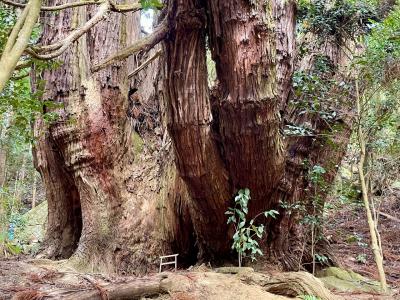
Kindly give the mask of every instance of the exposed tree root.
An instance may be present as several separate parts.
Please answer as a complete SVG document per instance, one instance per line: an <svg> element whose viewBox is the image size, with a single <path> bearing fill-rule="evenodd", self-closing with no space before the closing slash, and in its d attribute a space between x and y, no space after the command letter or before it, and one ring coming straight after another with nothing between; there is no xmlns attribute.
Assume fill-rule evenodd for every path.
<svg viewBox="0 0 400 300"><path fill-rule="evenodd" d="M302 295L312 295L318 297L323 300L336 300L339 298L332 294L329 290L325 288L322 282L309 273L305 272L289 272L287 273L282 273L275 275L272 277L259 273L246 273L241 276L242 281L262 286L265 291L274 294L289 297L296 297Z"/></svg>
<svg viewBox="0 0 400 300"><path fill-rule="evenodd" d="M122 284L114 284L107 287L102 287L95 282L91 281L90 282L96 289L90 290L82 291L63 298L63 299L70 300L81 299L79 300L106 299L110 300L131 299L137 299L146 296L151 296L166 293L161 284L163 278L167 276L160 276L155 279L149 279L145 281L141 281L135 280L135 281Z"/></svg>
<svg viewBox="0 0 400 300"><path fill-rule="evenodd" d="M191 271L180 271L157 274L151 273L144 277L110 275L97 273L85 273L72 270L61 263L47 260L19 261L11 260L0 260L0 299L78 299L137 299L143 297L162 300L171 299L205 299L209 300L254 299L279 300L299 299L299 296L311 295L323 300L343 299L338 294L334 295L326 289L320 280L305 272L273 273L269 274L255 272L250 268L224 267L213 271L205 266L194 267ZM372 294L367 293L358 294L357 299L366 299ZM373 299L394 299L392 296L379 296ZM340 293L346 297L354 293Z"/></svg>

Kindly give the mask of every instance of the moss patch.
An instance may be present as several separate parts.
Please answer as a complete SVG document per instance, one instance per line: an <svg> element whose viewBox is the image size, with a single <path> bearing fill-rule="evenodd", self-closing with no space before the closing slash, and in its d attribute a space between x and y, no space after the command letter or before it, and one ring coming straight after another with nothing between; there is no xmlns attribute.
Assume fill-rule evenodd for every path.
<svg viewBox="0 0 400 300"><path fill-rule="evenodd" d="M132 135L131 136L133 146L135 157L143 151L143 144L144 146L143 140L140 136L136 131L133 131Z"/></svg>
<svg viewBox="0 0 400 300"><path fill-rule="evenodd" d="M24 253L36 252L39 247L39 243L43 240L47 219L47 201L43 201L43 202L23 215L22 218L22 222L24 225L16 228L15 233L15 238L22 247Z"/></svg>
<svg viewBox="0 0 400 300"><path fill-rule="evenodd" d="M381 291L379 282L369 279L360 275L350 270L346 270L339 268L335 267L331 267L324 270L320 271L317 275L327 288L333 290L344 292L355 292L380 293Z"/></svg>

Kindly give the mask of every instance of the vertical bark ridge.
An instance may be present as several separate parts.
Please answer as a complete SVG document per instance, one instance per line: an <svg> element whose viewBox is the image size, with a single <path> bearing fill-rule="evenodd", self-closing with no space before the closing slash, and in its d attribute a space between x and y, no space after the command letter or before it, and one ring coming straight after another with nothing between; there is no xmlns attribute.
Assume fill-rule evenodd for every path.
<svg viewBox="0 0 400 300"><path fill-rule="evenodd" d="M47 230L43 247L45 250L44 255L50 258L66 258L70 257L77 247L82 228L82 219L79 192L71 175L62 163L64 160L57 151L57 147L48 133L45 133L46 127L42 120L37 120L35 126L35 135L38 139L34 149L34 162L35 166L39 171L46 189L46 198L48 201L48 211Z"/></svg>
<svg viewBox="0 0 400 300"><path fill-rule="evenodd" d="M317 187L312 186L308 173L313 166L318 165L323 167L327 172L323 175L326 186L331 185L337 173L338 167L345 153L351 132L351 110L342 110L344 103L351 103L352 95L335 91L336 86L332 86L330 92L318 101L323 101L323 106L335 111L338 115L332 120L324 120L317 111L304 111L304 105L290 105L285 108L285 121L290 124L311 126L313 134L309 136L293 136L287 138L285 171L282 179L277 188L276 199L288 205L303 204L307 210L306 214L312 213L313 207L312 200L316 195L314 189L317 188L319 196L324 201L328 190L322 191ZM279 217L271 225L272 229L270 237L270 248L272 252L283 264L285 269L291 270L303 267L302 263L307 263L308 267L313 258L310 254L309 233L306 226L299 227L298 223L301 216L299 211L293 211L289 215L286 210L281 208ZM334 41L326 39L324 43L310 45L310 53L296 62L296 67L306 73L314 71L314 58L319 54L328 57L335 71L321 75L326 79L349 80L349 75L344 73L340 66L345 66L349 61L349 57L345 55L343 48ZM325 255L332 260L327 263L332 263L334 258L330 256L326 241L323 239L318 241L316 248L320 255ZM317 211L317 215L322 216L322 211ZM297 253L293 256L287 255L287 253ZM288 97L295 97L291 93ZM321 203L320 210L325 203ZM315 37L307 40L313 41Z"/></svg>
<svg viewBox="0 0 400 300"><path fill-rule="evenodd" d="M112 229L117 225L123 200L121 193L122 186L117 169L129 155L125 155L130 137L126 115L128 91L126 62L119 62L95 74L91 74L90 67L93 61L107 57L126 45L126 15L111 13L107 20L92 28L88 34L77 41L60 58L65 62L59 67L52 70L46 70L43 75L45 82L45 100L49 99L57 103L62 103L62 107L55 109L59 114L58 120L50 125L49 135L53 141L54 150L61 155L50 163L62 167L66 176L76 188L82 214L83 225L78 248L73 256L79 260L88 262L93 258L103 261L101 265L112 265L112 256L101 255L105 249L112 249L106 253L111 254L115 239ZM70 28L79 26L88 20L97 10L97 6L84 6L71 10L62 10L58 14L44 13L44 30L42 40L45 45L68 34ZM50 208L59 203L68 191L64 190L58 195L51 192L52 188L50 183L47 187L50 192L48 199ZM58 1L50 1L49 5L55 5ZM62 174L58 173L56 177L59 181ZM53 228L49 227L48 232L52 234ZM42 177L48 177L47 173Z"/></svg>
<svg viewBox="0 0 400 300"><path fill-rule="evenodd" d="M229 179L218 149L211 126L213 121L211 110L207 80L205 41L205 16L204 9L198 1L177 1L172 8L174 12L171 31L168 39L165 43L166 61L166 70L165 81L168 115L168 129L174 145L176 165L180 175L186 183L191 197L191 214L201 251L212 253L225 251L229 248L226 235L227 231L224 212L229 204L230 196Z"/></svg>
<svg viewBox="0 0 400 300"><path fill-rule="evenodd" d="M296 16L296 1L290 0L286 1L273 1L273 7L274 17L276 24L275 33L276 31L276 52L277 68L278 94L281 96L280 105L282 111L283 111L289 99L290 92L292 87L292 77L294 68L294 64L296 40L295 36Z"/></svg>
<svg viewBox="0 0 400 300"><path fill-rule="evenodd" d="M284 150L284 144L280 129L282 121L279 110L280 104L284 97L279 94L282 83L277 79L277 51L273 2L235 0L235 1L208 0L211 51L216 64L221 98L217 106L219 118L219 128L227 167L235 189L246 187L250 188L254 200L252 210L258 210L270 206L267 196L272 190L283 174Z"/></svg>

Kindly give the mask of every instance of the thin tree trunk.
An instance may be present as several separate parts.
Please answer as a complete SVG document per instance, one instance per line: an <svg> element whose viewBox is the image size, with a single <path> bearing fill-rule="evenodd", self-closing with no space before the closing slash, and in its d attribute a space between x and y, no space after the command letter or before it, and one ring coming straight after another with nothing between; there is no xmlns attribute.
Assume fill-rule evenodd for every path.
<svg viewBox="0 0 400 300"><path fill-rule="evenodd" d="M36 204L36 200L37 184L37 176L35 172L34 177L34 179L32 187L32 198L31 207L34 208L35 208Z"/></svg>
<svg viewBox="0 0 400 300"><path fill-rule="evenodd" d="M9 116L7 113L4 113L4 118L5 118L4 122L4 126L1 127L0 142L0 187L1 189L4 185L6 180L6 173L7 163L6 165L7 159L7 151L5 147L6 141L7 128L8 124Z"/></svg>
<svg viewBox="0 0 400 300"><path fill-rule="evenodd" d="M8 39L1 57L0 60L0 69L2 70L0 73L0 93L5 87L7 82L11 77L20 58L27 46L31 37L31 34L38 19L41 5L41 0L30 0L25 7L18 19Z"/></svg>
<svg viewBox="0 0 400 300"><path fill-rule="evenodd" d="M7 153L6 149L3 148L3 146L1 146L0 151L0 188L3 187L6 180L6 167L7 157Z"/></svg>
<svg viewBox="0 0 400 300"><path fill-rule="evenodd" d="M363 200L366 211L371 240L371 246L375 259L377 267L382 290L385 292L387 291L387 286L383 263L382 249L379 246L378 240L376 232L376 225L373 218L368 197L368 192L365 179L364 172L364 166L366 155L366 148L363 130L362 129L362 110L361 108L362 104L359 93L358 82L356 81L356 95L358 118L358 124L357 133L360 150L360 157L358 165L359 178L360 180Z"/></svg>
<svg viewBox="0 0 400 300"><path fill-rule="evenodd" d="M20 203L21 202L24 189L23 187L25 178L26 168L26 162L27 158L25 154L23 154L22 163L20 168L17 174L18 174L16 180L14 190L14 197L17 201L17 203Z"/></svg>

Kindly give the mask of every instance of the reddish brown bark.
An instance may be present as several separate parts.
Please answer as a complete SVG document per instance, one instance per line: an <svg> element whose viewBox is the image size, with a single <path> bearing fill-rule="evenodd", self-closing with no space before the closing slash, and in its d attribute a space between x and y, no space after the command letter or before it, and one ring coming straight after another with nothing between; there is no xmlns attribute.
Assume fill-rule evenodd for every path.
<svg viewBox="0 0 400 300"><path fill-rule="evenodd" d="M268 231L266 240L271 255L279 258L289 270L299 267L299 251L303 236L295 215L287 215L278 202L310 201L304 190L309 184L302 162L307 158L313 163L321 163L333 154L326 141L310 138L293 138L285 140L283 133L284 120L295 123L310 121L317 133L327 130L326 123L305 113L301 116L287 105L290 97L295 45L295 1L272 1L266 6L263 1L175 0L168 7L169 33L163 44L164 87L160 88L157 66L129 82L127 74L137 67L140 56L110 66L95 74L90 71L90 65L106 58L139 36L137 18L112 13L107 20L94 28L62 57L64 64L58 69L45 71L46 89L45 98L61 103L60 118L48 127L37 121L36 132L44 132L36 148L38 167L46 184L49 207L49 224L46 243L50 257L67 257L75 250L73 257L89 263L130 272L145 272L161 253L179 252L186 261L194 262L196 258L225 258L229 254L232 232L226 224L225 212L238 189L247 187L251 189L250 217L266 209L280 209L278 220L266 220ZM55 16L45 15L43 43L53 43L57 31L65 35L70 24L77 25L90 17L96 8L82 7L73 12L68 9ZM219 83L211 97L207 83L206 46L207 34L213 58L216 64ZM339 162L349 134L346 120L344 130L336 137L340 145L334 155L334 164ZM131 122L145 145L141 153L132 156ZM327 181L331 181L336 170L332 168L327 175ZM168 133L173 143L170 148ZM334 63L340 63L335 55ZM287 255L291 249L295 255Z"/></svg>
<svg viewBox="0 0 400 300"><path fill-rule="evenodd" d="M336 85L332 85L325 98L320 99L324 107L336 112L337 116L332 120L328 121L322 118L319 113L311 110L305 111L304 106L291 104L285 108L285 123L300 126L309 126L313 133L308 136L293 136L287 138L285 169L285 176L281 181L273 197L288 205L300 204L305 206L307 212L293 211L290 215L286 210L281 208L279 217L273 221L269 247L272 255L276 256L286 269L294 269L305 266L310 269L312 260L310 249L310 225L299 226L299 220L308 214L311 215L315 214L322 219L323 207L330 187L333 183L340 163L345 154L351 133L352 116L351 111L352 95L340 90ZM322 45L313 43L313 39L308 39L310 54L302 58L297 58L296 68L306 73L313 73L315 58L319 55L326 56L332 64L333 72L322 75L328 85L329 80L345 81L349 79L341 72L340 68L344 68L349 62L349 57L343 52L343 48L328 37ZM309 173L313 166L322 166L326 171L323 178L326 189L322 190L310 182ZM335 258L331 256L327 241L323 238L317 241L316 252L320 255L326 255L329 264L335 263ZM316 196L322 199L316 209L312 203ZM300 101L307 101L307 94L300 96ZM322 234L322 225L317 230L318 234ZM289 95L290 99L298 101L293 95Z"/></svg>
<svg viewBox="0 0 400 300"><path fill-rule="evenodd" d="M281 97L278 93L278 84L276 76L276 37L272 30L275 22L272 8L258 3L253 3L246 1L209 1L211 49L216 65L219 82L220 97L215 105L218 113L218 127L222 142L223 153L234 189L246 187L250 188L254 202L259 209L269 205L260 204L280 179L282 175L284 154L282 137L280 131L281 117L279 111Z"/></svg>
<svg viewBox="0 0 400 300"><path fill-rule="evenodd" d="M131 143L129 124L126 114L128 105L128 82L127 77L128 69L126 63L117 63L95 74L90 71L91 64L107 57L126 45L127 25L127 17L113 12L105 22L98 25L76 43L62 57L64 64L59 68L43 72L43 77L46 83L44 98L62 104L62 108L58 109L59 119L47 127L41 122L36 123L36 132L46 132L36 148L39 169L45 182L49 207L49 223L46 241L47 248L44 253L51 257L68 257L73 253L78 263L89 264L99 260L99 268L114 266L113 251L121 248L115 230L120 224L125 193L121 169L131 157L127 144ZM70 26L77 26L87 20L97 7L81 7L73 10L63 10L57 15L45 13L42 43L49 44L67 34ZM64 250L62 238L64 232L73 232L73 238L66 244L73 249Z"/></svg>
<svg viewBox="0 0 400 300"><path fill-rule="evenodd" d="M38 139L33 152L35 165L41 174L44 186L46 187L46 198L48 202L48 210L47 229L44 247L46 249L44 255L50 258L67 258L71 256L77 247L81 233L82 223L80 199L78 191L72 177L63 164L64 161L48 133L43 135L40 132L36 131ZM36 126L41 127L41 121L37 121Z"/></svg>
<svg viewBox="0 0 400 300"><path fill-rule="evenodd" d="M224 212L227 208L230 195L228 176L224 166L212 128L213 116L212 118L207 79L205 43L205 25L206 17L203 10L198 1L177 1L172 9L174 11L172 28L168 40L165 44L166 66L165 84L167 97L168 114L167 118L169 133L174 144L176 165L180 175L186 183L192 200L190 204L192 214L191 215L197 236L201 246L201 250L213 253L223 252L230 248L226 240L227 225L226 227Z"/></svg>

